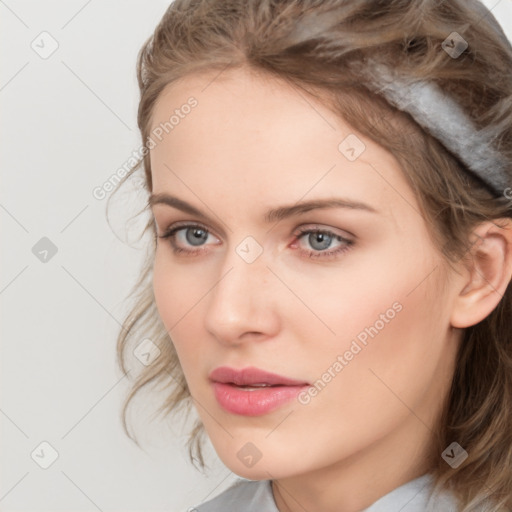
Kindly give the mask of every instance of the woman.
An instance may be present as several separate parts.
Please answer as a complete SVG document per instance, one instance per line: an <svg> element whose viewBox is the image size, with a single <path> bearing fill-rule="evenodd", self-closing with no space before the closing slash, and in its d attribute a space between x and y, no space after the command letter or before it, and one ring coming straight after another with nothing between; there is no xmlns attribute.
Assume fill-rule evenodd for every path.
<svg viewBox="0 0 512 512"><path fill-rule="evenodd" d="M218 497L195 507L200 511L332 511L509 510L512 506L512 292L509 285L512 273L512 48L491 13L475 0L367 1L175 0L139 54L138 75L141 94L138 117L150 217L147 228L155 239L137 287L139 298L118 339L118 351L123 371L127 358L144 337L145 364L126 403L148 382L166 384L165 413L193 403L199 416L190 438L190 456L204 468L200 436L205 430L222 462L242 479Z"/></svg>

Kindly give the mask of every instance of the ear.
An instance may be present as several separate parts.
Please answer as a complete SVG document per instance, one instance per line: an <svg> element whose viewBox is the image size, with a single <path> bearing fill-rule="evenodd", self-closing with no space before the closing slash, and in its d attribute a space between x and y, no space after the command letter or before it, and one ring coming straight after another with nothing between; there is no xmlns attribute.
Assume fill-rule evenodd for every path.
<svg viewBox="0 0 512 512"><path fill-rule="evenodd" d="M464 328L477 324L489 315L495 308L502 298L512 278L512 218L503 218L481 223L473 231L470 249L464 257L465 270L460 277L459 293L454 301L451 318L451 326L458 328Z"/></svg>

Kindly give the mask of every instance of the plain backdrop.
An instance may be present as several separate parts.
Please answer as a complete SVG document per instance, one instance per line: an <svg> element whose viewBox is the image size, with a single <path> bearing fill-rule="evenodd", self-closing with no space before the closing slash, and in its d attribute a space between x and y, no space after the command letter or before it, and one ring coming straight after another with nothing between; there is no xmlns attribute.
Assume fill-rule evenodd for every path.
<svg viewBox="0 0 512 512"><path fill-rule="evenodd" d="M133 284L144 255L144 242L129 237L137 225L125 222L144 202L134 188L111 202L111 223L106 222L106 199L96 199L92 192L126 163L140 143L135 119L139 95L135 73L136 54L169 5L169 0L0 0L0 42L2 54L0 82L1 120L1 162L0 215L2 234L0 297L2 309L0 375L0 511L184 511L221 492L238 478L217 459L211 444L206 444L210 473L206 477L191 466L185 445L186 431L179 422L150 421L151 400L144 402L133 420L141 447L137 447L123 432L119 409L130 385L116 364L115 339L129 303L125 300ZM512 39L512 0L490 0L485 2Z"/></svg>

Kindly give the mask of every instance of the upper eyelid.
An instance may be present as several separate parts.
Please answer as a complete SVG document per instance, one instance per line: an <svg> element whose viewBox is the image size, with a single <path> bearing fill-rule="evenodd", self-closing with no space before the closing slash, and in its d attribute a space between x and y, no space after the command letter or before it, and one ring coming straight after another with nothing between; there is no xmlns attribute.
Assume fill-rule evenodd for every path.
<svg viewBox="0 0 512 512"><path fill-rule="evenodd" d="M318 213L343 211L348 212L360 212L364 214L373 214L372 218L381 213L373 207L362 202L348 198L320 198L314 200L269 210L265 216L264 222L272 225L271 230L278 224L289 223L297 223L309 216ZM195 207L178 198L162 193L156 194L152 193L147 203L154 218L156 210L162 209L179 212L201 220L195 220L189 222L205 223L214 226L214 230L208 229L209 233L217 233L222 236L214 235L218 238L227 236L228 231L232 233L232 229L216 215L217 219L206 215ZM358 237L349 231L343 230L355 238ZM363 220L367 215L362 215Z"/></svg>
<svg viewBox="0 0 512 512"><path fill-rule="evenodd" d="M194 221L195 222L189 221L177 221L179 222L172 223L166 228L163 231L164 234L171 231L177 231L181 229L191 228L196 227L203 229L217 238L220 238L214 233L216 232L200 222Z"/></svg>
<svg viewBox="0 0 512 512"><path fill-rule="evenodd" d="M205 216L200 212L189 212L173 206L167 208L165 202L156 202L153 204L150 203L150 211L155 222L158 223L156 219L159 216L154 213L161 208L162 211L167 210L183 215L190 215L191 217L195 217L202 220L191 219L188 221L178 221L168 224L177 224L181 222L204 226L211 234L216 232L220 235L225 236L230 229L220 218L218 222L215 219ZM207 223L212 223L216 226L213 229L207 228Z"/></svg>

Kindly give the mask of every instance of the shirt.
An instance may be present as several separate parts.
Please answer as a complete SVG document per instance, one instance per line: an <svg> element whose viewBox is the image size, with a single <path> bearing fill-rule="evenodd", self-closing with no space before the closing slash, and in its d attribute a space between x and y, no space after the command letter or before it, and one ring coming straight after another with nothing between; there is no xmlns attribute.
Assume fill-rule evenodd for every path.
<svg viewBox="0 0 512 512"><path fill-rule="evenodd" d="M433 477L428 473L402 485L376 501L369 507L360 512L458 512L457 502L454 496L446 490L441 494L436 494L429 498L429 494L433 483ZM216 497L189 510L200 512L279 512L273 497L271 480L253 481L240 478L230 487Z"/></svg>

